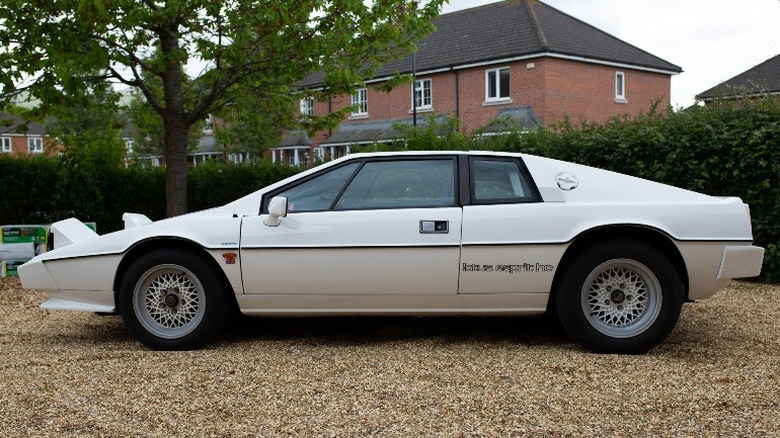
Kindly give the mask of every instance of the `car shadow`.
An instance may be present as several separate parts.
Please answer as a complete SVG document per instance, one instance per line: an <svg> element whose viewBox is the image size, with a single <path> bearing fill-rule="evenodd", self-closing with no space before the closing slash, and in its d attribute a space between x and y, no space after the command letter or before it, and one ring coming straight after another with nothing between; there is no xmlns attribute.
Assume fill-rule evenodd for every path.
<svg viewBox="0 0 780 438"><path fill-rule="evenodd" d="M378 344L429 339L445 343L455 343L476 341L485 342L502 342L532 345L545 344L566 344L572 342L558 321L551 317L544 315L529 317L432 317L384 316L303 317L245 317L230 323L219 340L229 343L256 340L297 340L320 344L351 345Z"/></svg>

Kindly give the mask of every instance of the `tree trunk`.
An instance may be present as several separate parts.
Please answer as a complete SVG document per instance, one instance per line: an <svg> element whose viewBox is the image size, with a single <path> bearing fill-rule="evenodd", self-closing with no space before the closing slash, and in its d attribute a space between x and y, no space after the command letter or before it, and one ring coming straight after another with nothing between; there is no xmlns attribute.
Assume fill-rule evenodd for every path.
<svg viewBox="0 0 780 438"><path fill-rule="evenodd" d="M159 31L162 53L166 60L162 76L165 107L163 115L164 123L165 159L166 167L166 208L168 217L180 215L187 212L187 180L186 176L187 166L187 134L189 127L184 111L182 86L183 74L181 61L174 55L179 49L178 24L174 19Z"/></svg>
<svg viewBox="0 0 780 438"><path fill-rule="evenodd" d="M188 129L182 117L173 116L166 118L164 127L166 178L166 206L167 216L171 217L187 213L187 139Z"/></svg>

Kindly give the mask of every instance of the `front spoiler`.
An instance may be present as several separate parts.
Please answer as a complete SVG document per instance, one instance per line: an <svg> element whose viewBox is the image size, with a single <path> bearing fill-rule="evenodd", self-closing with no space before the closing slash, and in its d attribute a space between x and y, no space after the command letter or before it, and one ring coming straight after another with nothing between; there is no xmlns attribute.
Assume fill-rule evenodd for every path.
<svg viewBox="0 0 780 438"><path fill-rule="evenodd" d="M48 291L49 299L41 305L41 309L54 310L62 310L101 313L116 313L116 307L114 303L114 295L112 291L88 291L66 290L59 290L57 291Z"/></svg>

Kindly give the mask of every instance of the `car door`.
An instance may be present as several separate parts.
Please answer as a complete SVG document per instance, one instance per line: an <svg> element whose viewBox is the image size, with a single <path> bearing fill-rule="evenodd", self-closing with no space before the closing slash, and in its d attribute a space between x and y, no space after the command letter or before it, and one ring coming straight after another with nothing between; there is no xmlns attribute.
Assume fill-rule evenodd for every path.
<svg viewBox="0 0 780 438"><path fill-rule="evenodd" d="M282 188L265 196L266 206L272 196L285 196L288 202L288 213L275 228L264 225L266 214L243 218L240 251L244 289L246 294L309 294L352 295L457 294L458 284L462 209L459 205L456 192L457 162L454 156L423 156L403 159L358 159Z"/></svg>
<svg viewBox="0 0 780 438"><path fill-rule="evenodd" d="M553 244L543 241L548 229L555 226L556 217L550 217L550 209L542 202L528 171L519 157L481 156L470 156L469 161L469 177L465 197L462 237L462 253L459 294L544 293L549 292L557 264L565 249L565 244Z"/></svg>

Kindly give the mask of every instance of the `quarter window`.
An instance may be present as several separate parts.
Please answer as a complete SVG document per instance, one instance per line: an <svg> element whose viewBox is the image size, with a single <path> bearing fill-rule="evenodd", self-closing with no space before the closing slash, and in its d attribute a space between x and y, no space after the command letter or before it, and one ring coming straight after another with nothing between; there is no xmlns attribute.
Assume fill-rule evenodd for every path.
<svg viewBox="0 0 780 438"><path fill-rule="evenodd" d="M625 100L625 74L622 72L616 72L615 79L615 100Z"/></svg>
<svg viewBox="0 0 780 438"><path fill-rule="evenodd" d="M432 92L431 79L425 79L421 80L416 80L413 89L413 104L416 109L428 109L432 107Z"/></svg>
<svg viewBox="0 0 780 438"><path fill-rule="evenodd" d="M10 153L12 151L11 142L11 138L9 137L0 137L0 152L6 153Z"/></svg>
<svg viewBox="0 0 780 438"><path fill-rule="evenodd" d="M367 88L362 88L357 90L352 96L351 102L353 107L353 111L352 116L368 115L367 106Z"/></svg>
<svg viewBox="0 0 780 438"><path fill-rule="evenodd" d="M472 184L471 182L472 199L474 203L506 203L529 202L537 199L529 184L527 179L516 160L476 159L471 159L471 166Z"/></svg>
<svg viewBox="0 0 780 438"><path fill-rule="evenodd" d="M510 70L509 66L504 68L488 70L486 72L486 101L508 100L510 97Z"/></svg>
<svg viewBox="0 0 780 438"><path fill-rule="evenodd" d="M42 153L43 149L42 138L38 137L31 137L33 138L28 138L28 148L30 153Z"/></svg>

